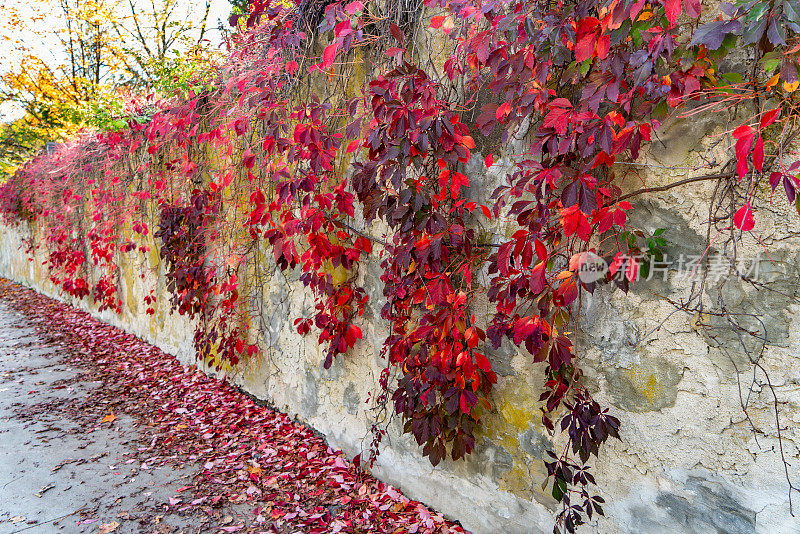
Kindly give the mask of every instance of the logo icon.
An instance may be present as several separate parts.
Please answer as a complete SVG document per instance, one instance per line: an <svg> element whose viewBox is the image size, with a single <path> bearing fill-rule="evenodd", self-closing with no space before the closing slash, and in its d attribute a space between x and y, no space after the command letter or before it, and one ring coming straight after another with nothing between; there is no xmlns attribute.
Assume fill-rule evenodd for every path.
<svg viewBox="0 0 800 534"><path fill-rule="evenodd" d="M585 251L572 256L569 263L570 270L577 273L579 278L582 282L587 284L595 282L605 277L608 271L609 267L605 260L593 252L589 251Z"/></svg>

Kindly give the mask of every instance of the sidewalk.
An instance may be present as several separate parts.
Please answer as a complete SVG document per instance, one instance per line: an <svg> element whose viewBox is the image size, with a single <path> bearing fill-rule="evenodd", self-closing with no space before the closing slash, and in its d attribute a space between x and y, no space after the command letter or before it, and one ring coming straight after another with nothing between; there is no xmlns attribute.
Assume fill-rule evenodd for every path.
<svg viewBox="0 0 800 534"><path fill-rule="evenodd" d="M174 358L120 330L92 319L89 315L0 278L0 534L65 532L166 533L232 532L303 533L431 532L456 533L464 530L415 501L405 498L398 490L358 471L309 429L268 408L260 406L225 383L180 365Z"/></svg>

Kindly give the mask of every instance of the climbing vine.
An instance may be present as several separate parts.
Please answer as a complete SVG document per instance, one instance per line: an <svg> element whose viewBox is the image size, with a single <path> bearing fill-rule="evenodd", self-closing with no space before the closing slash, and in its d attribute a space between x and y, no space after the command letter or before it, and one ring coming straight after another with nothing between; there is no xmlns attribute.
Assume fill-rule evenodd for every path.
<svg viewBox="0 0 800 534"><path fill-rule="evenodd" d="M246 286L265 261L281 270L295 270L315 300L312 312L292 319L299 334L316 334L328 368L364 336L358 322L370 298L359 284L359 264L370 256L380 258L387 368L381 376L377 404L389 403L434 466L448 456L457 461L473 451L482 417L492 410L492 389L498 380L488 351L505 343L518 347L543 368L542 423L564 443L544 460L553 497L562 505L555 528L570 531L602 511L603 498L593 491L592 465L608 438L619 438L620 421L592 397L572 335L584 296L607 284L627 292L665 242L659 233L648 236L630 226L629 215L642 195L709 181L719 184L712 221L732 244L755 228L760 191L781 189L796 206L800 165L791 151L797 132L800 11L790 0L742 0L707 7L698 0L516 0L506 2L425 0L423 10L405 2L278 2L253 0L248 14L234 17L229 59L203 69L203 83L174 95L127 100L125 129L87 134L53 156L42 155L25 165L0 191L0 206L7 221L40 224L50 279L66 293L121 313L117 260L124 254L146 256L157 244L172 310L195 320L197 355L218 368L230 368L259 351L258 331L251 326L256 289ZM733 118L728 162L708 164L708 172L656 187L632 188L640 155L668 119L726 112ZM579 276L589 256L607 258L609 272L588 282ZM477 176L499 174L491 193L474 186ZM493 307L488 317L475 313L475 301L486 296ZM145 302L153 315L158 296L151 290ZM375 424L374 453L386 430ZM678 308L702 313L702 304L683 303Z"/></svg>

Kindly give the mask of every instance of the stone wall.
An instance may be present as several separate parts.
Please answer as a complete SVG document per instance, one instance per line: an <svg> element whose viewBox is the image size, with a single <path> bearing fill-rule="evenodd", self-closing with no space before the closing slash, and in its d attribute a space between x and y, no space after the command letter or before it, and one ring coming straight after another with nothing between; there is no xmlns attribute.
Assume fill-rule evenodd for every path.
<svg viewBox="0 0 800 534"><path fill-rule="evenodd" d="M665 273L640 283L628 294L605 287L583 297L576 341L590 385L622 422L621 439L603 450L597 476L607 516L586 526L584 532L623 533L798 533L800 521L789 514L788 487L779 451L772 390L762 385L747 393L755 372L748 356L735 332L713 313L698 318L676 310L664 297L679 303L696 288L676 263ZM551 533L555 501L541 489L543 451L552 444L540 423L541 368L509 345L489 354L499 379L494 395L494 411L484 422L477 449L467 461L430 466L411 436L402 436L400 420L394 419L374 473L478 533ZM360 266L359 281L370 293L370 303L362 325L364 340L327 370L314 335L299 337L291 322L314 303L297 279L279 271L265 273L257 296L264 351L227 378L315 428L351 457L366 449L371 439L368 394L377 391L377 378L385 364L379 354L387 328L378 316L381 306L380 269L375 259ZM800 478L800 360L794 348L800 346L800 328L794 322L800 288L800 219L782 199L762 206L755 231L769 249L769 258L756 239L743 242L739 254L759 261L759 277L768 285L755 287L733 278L709 282L702 293L714 310L715 295L725 294L725 301L752 329L764 328L768 344L758 362L767 370L778 398L786 459L795 466L791 475ZM193 363L192 326L181 316L169 315L159 257L152 251L148 256L120 258L120 278L124 313L98 312L86 301L72 303L176 355L185 363ZM703 254L708 242L706 222L712 181L645 197L634 207L632 224L650 231L666 227L667 257L678 258ZM629 181L631 191L646 183L654 186L687 176L700 163L698 154L716 150L697 135L698 125L678 121L665 127ZM23 238L36 237L36 227L0 227L0 275L61 299L47 277L41 252L32 260L21 249ZM478 157L471 167L474 197L482 198L499 175L500 165L482 179ZM159 298L155 315L146 315L141 300L153 286ZM712 120L700 126L708 136L726 129ZM742 397L747 399L753 431L742 409ZM488 302L476 304L476 312L489 312ZM501 235L508 229L498 226L487 230ZM765 375L756 372L757 381L763 384Z"/></svg>

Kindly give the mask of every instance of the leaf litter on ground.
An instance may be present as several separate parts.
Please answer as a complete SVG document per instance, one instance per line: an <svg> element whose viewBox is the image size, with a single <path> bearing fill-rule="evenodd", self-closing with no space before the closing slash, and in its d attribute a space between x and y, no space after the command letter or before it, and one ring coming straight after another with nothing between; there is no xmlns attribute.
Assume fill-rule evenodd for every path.
<svg viewBox="0 0 800 534"><path fill-rule="evenodd" d="M135 454L141 469L198 466L191 484L180 488L163 506L182 512L189 510L214 516L227 505L250 505L252 517L216 527L218 532L311 533L462 533L467 532L457 524L355 467L340 451L331 449L318 434L286 415L260 404L225 381L208 375L193 366L182 366L176 358L117 328L93 318L87 313L0 278L0 297L34 324L42 337L60 345L69 355L68 363L82 369L81 380L101 383L83 408L94 423L113 423L121 413L133 418L143 434ZM102 526L112 532L113 523Z"/></svg>

